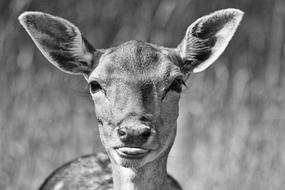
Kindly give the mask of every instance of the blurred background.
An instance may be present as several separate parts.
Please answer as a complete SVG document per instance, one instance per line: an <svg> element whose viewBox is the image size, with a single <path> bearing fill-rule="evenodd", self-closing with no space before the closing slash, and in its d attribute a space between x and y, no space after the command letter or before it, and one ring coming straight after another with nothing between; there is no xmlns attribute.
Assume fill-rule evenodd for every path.
<svg viewBox="0 0 285 190"><path fill-rule="evenodd" d="M78 26L86 37L95 47L106 48L133 39L142 40L174 48L182 39L188 25L200 17L218 9L233 7L245 11L244 20L223 55L207 71L192 75L180 103L179 125L177 138L169 159L169 170L186 190L264 190L279 190L285 188L285 33L285 0L279 0L150 0L80 0L0 0L0 151L0 190L35 190L53 170L67 161L81 155L103 150L99 137L92 103L82 76L70 76L59 71L45 60L18 22L16 17L25 10L41 11L64 17Z"/></svg>

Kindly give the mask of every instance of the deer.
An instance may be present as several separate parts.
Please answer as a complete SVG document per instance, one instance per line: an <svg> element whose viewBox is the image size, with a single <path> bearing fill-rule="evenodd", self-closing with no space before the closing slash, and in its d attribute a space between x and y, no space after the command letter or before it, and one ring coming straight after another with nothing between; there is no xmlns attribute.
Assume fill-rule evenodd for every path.
<svg viewBox="0 0 285 190"><path fill-rule="evenodd" d="M136 40L129 41L107 49L94 48L81 33L77 27L66 19L45 13L30 11L23 13L17 18L45 58L58 69L68 74L81 75L86 79L95 107L95 113L99 129L100 139L107 153L97 153L77 158L65 164L53 172L41 185L40 190L92 190L96 189L131 190L181 190L179 183L167 173L167 162L168 156L175 139L177 128L177 121L179 114L179 100L189 78L190 74L201 72L214 63L223 52L236 31L244 15L242 10L230 8L213 12L198 19L187 28L185 35L180 44L173 48L165 47L142 41Z"/></svg>

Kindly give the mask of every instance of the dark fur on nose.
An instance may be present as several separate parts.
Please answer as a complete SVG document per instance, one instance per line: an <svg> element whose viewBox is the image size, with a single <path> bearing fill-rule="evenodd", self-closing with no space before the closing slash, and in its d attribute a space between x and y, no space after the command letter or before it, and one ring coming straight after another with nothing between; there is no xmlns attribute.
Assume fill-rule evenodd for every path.
<svg viewBox="0 0 285 190"><path fill-rule="evenodd" d="M147 126L143 125L141 126L135 126L137 127L129 126L123 126L119 128L118 128L117 132L119 137L122 142L127 144L130 145L140 146L147 142L148 139L151 135L151 128Z"/></svg>

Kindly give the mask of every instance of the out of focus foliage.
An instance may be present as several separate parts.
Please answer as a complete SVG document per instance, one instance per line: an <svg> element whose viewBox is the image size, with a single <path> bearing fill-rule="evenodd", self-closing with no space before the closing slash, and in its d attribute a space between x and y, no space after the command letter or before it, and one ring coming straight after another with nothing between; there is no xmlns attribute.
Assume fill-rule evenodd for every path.
<svg viewBox="0 0 285 190"><path fill-rule="evenodd" d="M33 10L46 12L66 18L78 26L86 37L95 47L104 48L132 39L143 40L165 46L174 47L180 42L188 25L201 16L218 9L233 7L245 11L244 20L226 51L218 61L205 72L192 75L185 91L182 96L177 140L170 157L169 170L186 189L205 190L241 190L279 190L285 187L285 40L285 0L144 0L26 0L0 0L0 155L0 190L25 190L36 189L50 172L63 163L77 156L97 151L102 149L99 138L92 103L86 92L86 85L81 77L67 75L58 71L45 60L17 21L17 17L22 11Z"/></svg>

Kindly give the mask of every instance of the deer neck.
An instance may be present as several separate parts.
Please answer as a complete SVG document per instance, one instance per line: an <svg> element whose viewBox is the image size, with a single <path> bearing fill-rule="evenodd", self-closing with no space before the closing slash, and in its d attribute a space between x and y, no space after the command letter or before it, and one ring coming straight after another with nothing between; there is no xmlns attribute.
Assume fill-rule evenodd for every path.
<svg viewBox="0 0 285 190"><path fill-rule="evenodd" d="M128 168L123 167L115 164L112 164L113 172L113 180L114 190L166 190L170 190L170 189L167 183L167 172L166 168L167 160L167 156L164 156L160 158L153 161L138 169Z"/></svg>

